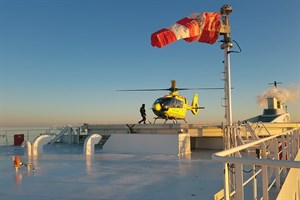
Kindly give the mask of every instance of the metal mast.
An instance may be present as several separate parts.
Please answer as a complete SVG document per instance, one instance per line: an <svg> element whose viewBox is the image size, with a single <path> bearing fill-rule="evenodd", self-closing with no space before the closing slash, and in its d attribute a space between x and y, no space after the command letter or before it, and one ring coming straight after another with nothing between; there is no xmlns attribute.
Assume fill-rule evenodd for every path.
<svg viewBox="0 0 300 200"><path fill-rule="evenodd" d="M224 68L225 78L224 76L225 86L224 88L225 92L225 111L226 123L227 127L232 125L232 118L231 95L231 87L230 64L230 50L233 46L231 41L230 34L229 15L232 11L232 7L229 5L225 5L221 7L220 12L222 19L221 29L220 32L224 37L222 45L220 46L224 51ZM235 185L235 180L232 173L229 173L229 168L228 163L225 163L224 166L224 196L225 200L230 199L230 186L226 180L228 178L230 179L232 184ZM234 146L231 139L235 137L231 132L229 127L225 130L225 149L229 149Z"/></svg>
<svg viewBox="0 0 300 200"><path fill-rule="evenodd" d="M222 16L222 23L220 33L224 36L223 43L220 47L224 50L224 60L225 84L225 88L224 86L225 92L225 110L226 124L230 126L232 125L232 116L231 95L231 86L230 65L230 48L232 48L233 47L230 35L229 15L232 11L232 6L228 5L225 5L221 7L220 12Z"/></svg>

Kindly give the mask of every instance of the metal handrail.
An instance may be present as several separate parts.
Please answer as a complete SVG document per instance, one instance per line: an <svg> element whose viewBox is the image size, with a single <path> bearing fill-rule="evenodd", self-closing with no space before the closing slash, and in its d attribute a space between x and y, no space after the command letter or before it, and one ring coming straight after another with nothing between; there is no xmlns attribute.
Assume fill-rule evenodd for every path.
<svg viewBox="0 0 300 200"><path fill-rule="evenodd" d="M296 130L298 129L293 129L280 134L261 139L250 143L246 144L227 150L219 152L216 153L212 155L212 159L220 162L229 163L236 163L254 165L266 165L276 167L277 167L300 168L300 162L290 161L277 160L263 159L248 158L234 157L229 157L234 154L241 151L254 146L265 142L278 137L282 135L286 135L286 134Z"/></svg>
<svg viewBox="0 0 300 200"><path fill-rule="evenodd" d="M258 140L252 142L213 154L211 159L224 163L224 195L223 199L229 200L231 196L236 195L235 199L244 199L244 186L251 181L253 181L254 186L256 187L253 191L254 199L257 199L257 185L256 180L252 180L257 178L258 173L262 173L262 183L263 181L262 190L263 196L261 197L265 200L269 199L269 194L268 193L271 187L275 182L278 189L280 186L280 181L279 174L283 171L287 171L283 168L300 168L300 161L293 161L290 159L294 159L298 151L299 145L299 127L291 130L272 136ZM240 152L257 145L260 145L262 149L262 158L257 158L241 157ZM253 170L257 166L261 167L260 171L255 171L252 177L244 181L244 176L242 171L244 165L248 165L253 166ZM270 143L275 145L277 155L271 159L267 159L267 149ZM276 169L276 174L275 172L276 179L269 183L268 167ZM282 151L278 151L278 141L280 144L280 140L284 141L285 135L287 140L285 141L287 146L282 147ZM236 173L233 173L230 169L231 165L229 164L234 164L236 169ZM232 192L230 188L230 183L235 180L233 188ZM291 138L296 137L296 133L298 143L294 142ZM279 160L279 155L280 153L282 158L288 160ZM268 146L266 144L269 142Z"/></svg>

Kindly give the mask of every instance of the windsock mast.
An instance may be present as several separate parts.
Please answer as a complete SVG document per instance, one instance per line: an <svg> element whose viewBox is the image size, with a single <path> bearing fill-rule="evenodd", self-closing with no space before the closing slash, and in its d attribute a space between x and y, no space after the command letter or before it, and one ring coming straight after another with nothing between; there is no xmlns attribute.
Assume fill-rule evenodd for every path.
<svg viewBox="0 0 300 200"><path fill-rule="evenodd" d="M224 51L224 70L225 78L224 76L225 86L225 108L226 123L228 126L232 125L231 91L230 64L230 55L231 51L230 50L233 46L230 36L229 16L232 11L232 6L228 5L223 5L220 10L220 12L210 12L194 13L189 16L182 19L178 21L174 24L168 28L164 28L151 34L151 45L155 47L161 48L174 42L178 40L183 39L187 42L191 42L195 41L202 42L210 44L214 44L217 40L220 34L224 36L221 47ZM176 88L173 86L170 88Z"/></svg>
<svg viewBox="0 0 300 200"><path fill-rule="evenodd" d="M232 126L232 115L231 94L231 86L230 65L230 50L233 46L230 36L230 35L229 15L232 11L232 6L228 5L221 6L220 13L222 17L222 21L221 25L220 34L224 36L223 40L221 41L223 42L220 47L224 50L224 64L225 80L224 78L225 84L225 88L224 86L225 94L225 108L226 124L230 126L231 124Z"/></svg>

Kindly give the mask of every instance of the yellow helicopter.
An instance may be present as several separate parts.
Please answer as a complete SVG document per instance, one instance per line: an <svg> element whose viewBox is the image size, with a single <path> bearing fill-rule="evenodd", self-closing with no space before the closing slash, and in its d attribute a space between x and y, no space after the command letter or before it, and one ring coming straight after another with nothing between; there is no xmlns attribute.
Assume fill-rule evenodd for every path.
<svg viewBox="0 0 300 200"><path fill-rule="evenodd" d="M218 89L225 89L223 88L177 88L176 86L176 82L175 80L171 80L171 87L166 89L146 89L124 90L117 90L120 91L162 91L166 90L171 92L169 94L159 98L153 103L152 108L153 112L157 117L154 118L154 123L155 123L157 119L164 119L166 124L167 120L173 120L173 123L178 123L177 119L178 120L184 120L186 124L187 123L185 119L186 114L187 110L191 110L191 111L194 115L198 114L199 110L200 109L204 109L204 107L199 107L198 104L198 94L194 94L194 96L191 105L189 105L187 99L183 96L179 95L178 92L180 90L195 90Z"/></svg>

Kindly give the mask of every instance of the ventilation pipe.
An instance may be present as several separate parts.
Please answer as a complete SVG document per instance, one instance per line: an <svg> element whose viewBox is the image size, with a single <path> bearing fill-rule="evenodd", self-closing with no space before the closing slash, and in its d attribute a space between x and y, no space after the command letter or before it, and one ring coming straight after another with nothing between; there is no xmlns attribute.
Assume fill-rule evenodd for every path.
<svg viewBox="0 0 300 200"><path fill-rule="evenodd" d="M99 143L99 142L102 138L103 137L99 134L93 134L89 136L88 136L85 141L84 144L84 154L86 155L90 155L94 154L94 151L95 145Z"/></svg>

